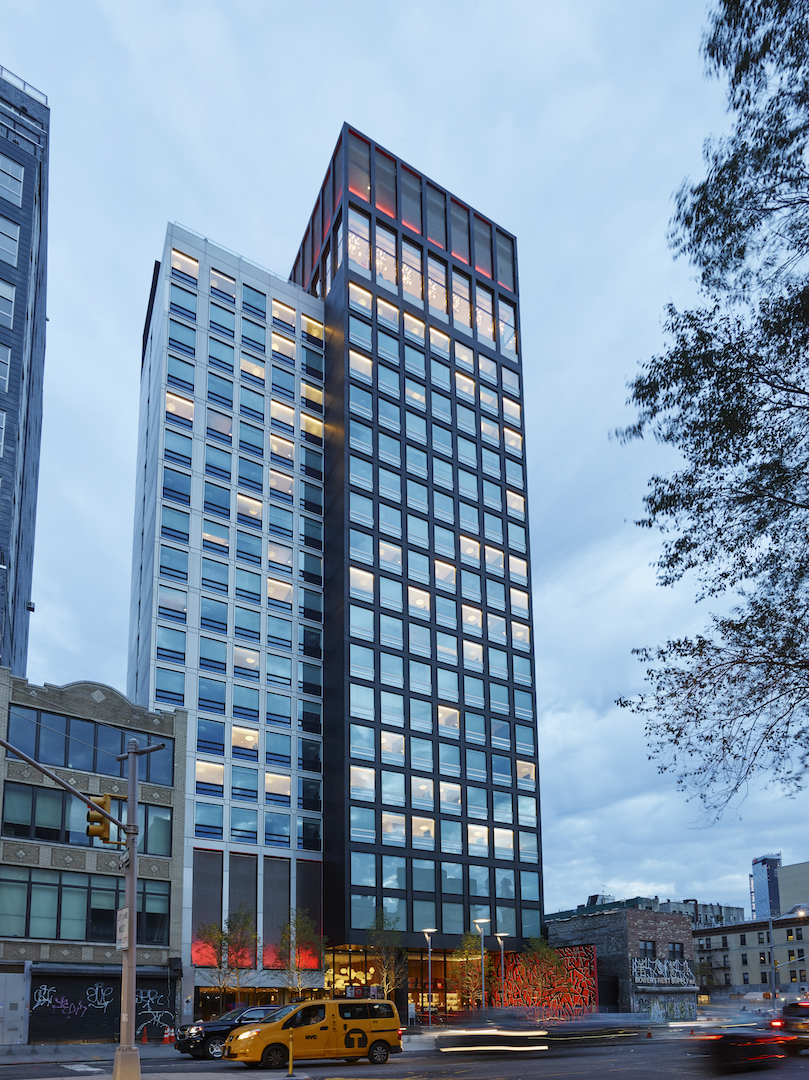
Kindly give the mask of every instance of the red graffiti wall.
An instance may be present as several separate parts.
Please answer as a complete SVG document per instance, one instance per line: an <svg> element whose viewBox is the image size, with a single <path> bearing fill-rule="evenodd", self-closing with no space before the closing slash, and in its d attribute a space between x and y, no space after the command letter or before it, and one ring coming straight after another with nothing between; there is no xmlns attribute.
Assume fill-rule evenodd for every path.
<svg viewBox="0 0 809 1080"><path fill-rule="evenodd" d="M544 1016L568 1017L598 1010L596 955L594 944L556 948L563 965L560 969L554 965L532 960L523 953L505 953L505 990L503 1004L507 1007L532 1007L541 1009ZM501 1005L499 984L492 1002Z"/></svg>

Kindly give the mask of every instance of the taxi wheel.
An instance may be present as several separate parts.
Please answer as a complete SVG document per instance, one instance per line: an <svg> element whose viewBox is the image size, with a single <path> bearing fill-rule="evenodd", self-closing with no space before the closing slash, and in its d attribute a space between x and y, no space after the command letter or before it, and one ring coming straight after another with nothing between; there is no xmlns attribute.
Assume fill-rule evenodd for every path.
<svg viewBox="0 0 809 1080"><path fill-rule="evenodd" d="M379 1041L372 1044L368 1054L368 1058L371 1063L377 1065L385 1064L388 1060L389 1056L389 1047L385 1042Z"/></svg>
<svg viewBox="0 0 809 1080"><path fill-rule="evenodd" d="M286 1048L280 1045L271 1045L266 1048L262 1054L261 1063L264 1068L271 1069L280 1069L286 1067L288 1060L288 1052Z"/></svg>
<svg viewBox="0 0 809 1080"><path fill-rule="evenodd" d="M220 1036L211 1036L205 1042L203 1048L203 1053L206 1058L217 1060L221 1059L223 1055L225 1042L225 1038Z"/></svg>

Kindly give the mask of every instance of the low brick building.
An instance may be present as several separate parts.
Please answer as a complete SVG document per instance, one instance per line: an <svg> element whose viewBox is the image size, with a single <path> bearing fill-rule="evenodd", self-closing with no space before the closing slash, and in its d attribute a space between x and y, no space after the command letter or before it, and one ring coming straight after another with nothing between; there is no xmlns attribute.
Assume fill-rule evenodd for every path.
<svg viewBox="0 0 809 1080"><path fill-rule="evenodd" d="M0 1043L116 1039L119 1029L121 953L116 950L116 911L124 902L124 878L118 850L86 835L88 807L25 761L0 748L0 1003ZM160 1037L167 1026L175 1026L179 990L182 918L182 857L184 819L185 711L149 712L106 685L83 681L64 686L35 686L0 667L0 732L7 740L86 795L110 794L113 814L125 815L127 791L125 763L116 760L132 736L143 746L164 743L164 748L140 758L138 794L140 828L137 907L138 977L136 1008L137 1036Z"/></svg>
<svg viewBox="0 0 809 1080"><path fill-rule="evenodd" d="M645 1014L653 1022L696 1019L697 989L693 973L693 955L691 921L687 916L626 907L548 921L549 943L553 946L591 945L595 946L600 1009Z"/></svg>

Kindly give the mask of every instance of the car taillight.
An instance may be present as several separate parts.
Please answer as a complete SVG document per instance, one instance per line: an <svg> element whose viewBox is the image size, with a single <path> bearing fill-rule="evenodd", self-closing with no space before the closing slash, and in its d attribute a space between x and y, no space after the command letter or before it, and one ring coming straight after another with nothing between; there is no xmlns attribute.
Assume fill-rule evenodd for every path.
<svg viewBox="0 0 809 1080"><path fill-rule="evenodd" d="M771 1022L771 1026L775 1028L779 1028L783 1026L783 1021L781 1020L772 1020Z"/></svg>
<svg viewBox="0 0 809 1080"><path fill-rule="evenodd" d="M398 1039L401 1041L404 1029L400 1028L399 1027L397 1034Z"/></svg>

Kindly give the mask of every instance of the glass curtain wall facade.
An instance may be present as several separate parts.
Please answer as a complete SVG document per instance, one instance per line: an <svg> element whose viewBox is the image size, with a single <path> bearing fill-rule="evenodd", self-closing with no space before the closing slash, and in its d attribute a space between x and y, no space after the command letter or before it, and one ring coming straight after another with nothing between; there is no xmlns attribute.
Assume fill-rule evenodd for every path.
<svg viewBox="0 0 809 1080"><path fill-rule="evenodd" d="M143 344L127 693L134 701L155 709L182 707L188 710L185 870L186 889L183 932L184 1000L193 994L195 965L210 959L195 933L201 924L220 921L243 905L256 912L263 949L256 974L245 979L258 1003L272 1003L279 975L270 971L281 925L288 920L290 904L308 909L315 921L320 921L323 776L322 731L323 571L323 306L320 300L197 234L175 225L168 228L163 255L155 267Z"/></svg>
<svg viewBox="0 0 809 1080"><path fill-rule="evenodd" d="M8 667L16 677L26 673L37 497L41 433L43 381L45 349L49 135L49 109L45 95L0 66L0 665Z"/></svg>
<svg viewBox="0 0 809 1080"><path fill-rule="evenodd" d="M325 303L326 347L325 619L330 629L325 652L324 849L325 929L331 944L362 945L378 907L401 929L403 945L424 947L423 928L437 928L433 948L454 948L476 919L488 919L486 934L507 933L515 944L540 932L541 883L530 567L516 246L515 237L368 139L344 126L293 268L292 280Z"/></svg>

